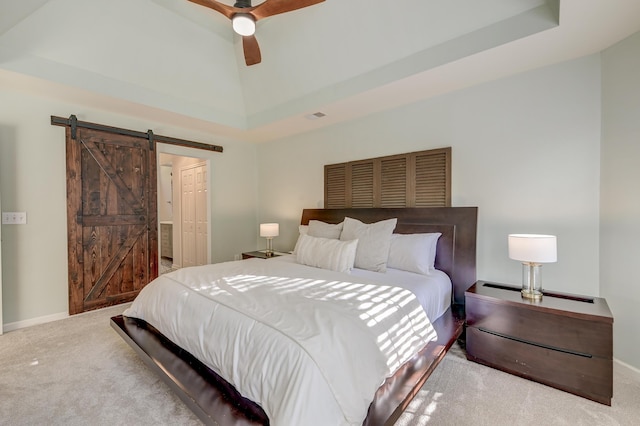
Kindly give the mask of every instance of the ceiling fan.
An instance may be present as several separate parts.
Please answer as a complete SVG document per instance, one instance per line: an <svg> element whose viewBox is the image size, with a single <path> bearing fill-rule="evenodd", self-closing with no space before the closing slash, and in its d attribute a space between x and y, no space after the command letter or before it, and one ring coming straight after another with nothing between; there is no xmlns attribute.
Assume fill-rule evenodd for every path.
<svg viewBox="0 0 640 426"><path fill-rule="evenodd" d="M229 6L216 0L188 0L194 3L210 8L222 14L231 20L234 31L242 36L245 61L247 66L255 65L261 62L261 52L255 34L255 24L258 20L275 15L285 13L320 3L326 0L266 0L255 7L251 5L251 0L236 0L234 6Z"/></svg>

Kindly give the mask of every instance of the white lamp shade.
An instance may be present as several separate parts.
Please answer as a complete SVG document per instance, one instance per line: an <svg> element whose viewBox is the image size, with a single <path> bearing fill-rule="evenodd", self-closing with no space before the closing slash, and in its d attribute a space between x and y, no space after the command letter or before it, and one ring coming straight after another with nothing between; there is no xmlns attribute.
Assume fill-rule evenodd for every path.
<svg viewBox="0 0 640 426"><path fill-rule="evenodd" d="M242 36L249 36L254 35L256 26L255 22L251 15L239 13L233 16L232 21L232 26L235 32Z"/></svg>
<svg viewBox="0 0 640 426"><path fill-rule="evenodd" d="M523 262L540 263L552 263L557 261L557 245L556 236L550 235L528 234L510 234L508 237L508 244L509 258Z"/></svg>
<svg viewBox="0 0 640 426"><path fill-rule="evenodd" d="M260 236L269 238L272 237L277 237L279 234L279 224L277 223L262 223L264 224L260 224Z"/></svg>

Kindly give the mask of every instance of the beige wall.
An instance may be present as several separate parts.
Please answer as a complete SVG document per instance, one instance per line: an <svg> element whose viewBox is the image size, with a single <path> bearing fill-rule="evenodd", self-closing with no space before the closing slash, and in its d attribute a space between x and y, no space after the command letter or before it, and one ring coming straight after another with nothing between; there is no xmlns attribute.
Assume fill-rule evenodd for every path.
<svg viewBox="0 0 640 426"><path fill-rule="evenodd" d="M282 250L293 248L302 208L323 207L323 165L332 163L448 146L452 146L452 201L454 206L479 206L478 251L478 278L519 284L521 277L521 264L509 259L507 253L507 235L513 232L554 234L558 236L558 263L543 266L543 282L546 287L560 291L594 295L599 295L599 241L600 59L598 54L445 95L412 105L259 147L259 168L260 221L280 221L280 236L274 240L275 248Z"/></svg>
<svg viewBox="0 0 640 426"><path fill-rule="evenodd" d="M615 317L614 352L618 359L640 369L640 315L637 310L640 305L640 280L636 274L640 256L640 32L602 52L603 72L602 156L601 241L600 273L601 293L606 297Z"/></svg>
<svg viewBox="0 0 640 426"><path fill-rule="evenodd" d="M28 225L2 225L3 318L5 327L14 328L65 316L68 310L67 287L66 194L64 128L50 125L50 115L66 117L73 113L81 120L141 131L151 129L157 134L224 145L224 154L158 144L158 150L178 155L205 157L210 163L213 186L211 190L211 257L214 262L232 260L235 254L256 248L256 148L252 144L237 142L220 142L209 135L132 116L124 116L57 99L51 99L13 90L10 81L2 80L0 84L0 192L2 196L2 208L6 211L27 211Z"/></svg>

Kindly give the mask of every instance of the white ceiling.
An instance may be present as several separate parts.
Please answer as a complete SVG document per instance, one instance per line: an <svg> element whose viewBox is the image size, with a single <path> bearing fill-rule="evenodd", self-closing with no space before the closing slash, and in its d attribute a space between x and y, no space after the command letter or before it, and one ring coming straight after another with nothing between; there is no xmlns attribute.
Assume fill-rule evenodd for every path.
<svg viewBox="0 0 640 426"><path fill-rule="evenodd" d="M259 142L273 140L377 112L527 70L600 51L640 29L640 0L560 0L535 0L331 0L300 10L259 20L256 35L262 49L262 64L245 67L240 39L232 33L229 21L219 13L184 0L0 0L0 87L14 87L171 124L198 129L225 138ZM311 121L304 117L319 110L328 116Z"/></svg>

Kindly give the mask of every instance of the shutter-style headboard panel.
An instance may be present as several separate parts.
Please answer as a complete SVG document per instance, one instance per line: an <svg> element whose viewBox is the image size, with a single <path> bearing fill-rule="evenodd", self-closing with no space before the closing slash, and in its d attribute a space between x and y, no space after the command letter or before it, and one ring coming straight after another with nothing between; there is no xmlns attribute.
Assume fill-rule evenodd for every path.
<svg viewBox="0 0 640 426"><path fill-rule="evenodd" d="M392 208L417 207L449 207L451 203L451 147L443 148L336 164L325 165L325 208L371 208L375 207Z"/></svg>

